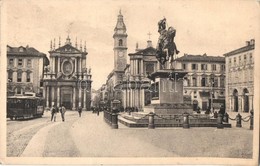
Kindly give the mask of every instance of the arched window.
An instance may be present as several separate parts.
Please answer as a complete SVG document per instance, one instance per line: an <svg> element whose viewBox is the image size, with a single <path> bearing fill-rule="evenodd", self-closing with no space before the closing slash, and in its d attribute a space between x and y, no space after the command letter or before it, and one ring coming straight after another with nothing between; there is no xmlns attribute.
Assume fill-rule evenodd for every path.
<svg viewBox="0 0 260 166"><path fill-rule="evenodd" d="M225 87L225 76L223 75L221 75L220 80L220 87Z"/></svg>
<svg viewBox="0 0 260 166"><path fill-rule="evenodd" d="M201 86L204 87L206 86L206 79L204 75L201 80Z"/></svg>
<svg viewBox="0 0 260 166"><path fill-rule="evenodd" d="M119 39L119 46L123 46L123 40L121 39Z"/></svg>
<svg viewBox="0 0 260 166"><path fill-rule="evenodd" d="M197 81L196 77L193 77L192 80L194 88L195 87L197 86Z"/></svg>
<svg viewBox="0 0 260 166"><path fill-rule="evenodd" d="M17 72L17 82L22 82L22 71L21 70Z"/></svg>
<svg viewBox="0 0 260 166"><path fill-rule="evenodd" d="M233 108L234 112L238 112L238 93L237 89L234 89L233 92Z"/></svg>
<svg viewBox="0 0 260 166"><path fill-rule="evenodd" d="M21 87L17 87L16 90L17 95L18 94L22 94L22 88Z"/></svg>
<svg viewBox="0 0 260 166"><path fill-rule="evenodd" d="M30 76L30 72L29 70L26 74L26 82L30 82L31 80Z"/></svg>

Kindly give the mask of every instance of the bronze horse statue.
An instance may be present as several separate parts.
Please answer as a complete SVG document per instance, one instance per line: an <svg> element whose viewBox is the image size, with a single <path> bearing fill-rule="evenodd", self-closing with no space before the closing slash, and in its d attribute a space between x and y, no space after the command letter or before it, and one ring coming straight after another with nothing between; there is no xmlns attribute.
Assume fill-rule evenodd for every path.
<svg viewBox="0 0 260 166"><path fill-rule="evenodd" d="M167 31L166 28L166 19L164 18L163 20L159 21L158 26L159 27L158 31L160 34L160 36L157 44L156 53L156 57L159 62L162 66L169 60L170 64L170 68L172 68L172 63L175 58L174 59L174 55L178 54L179 52L174 41L174 36L175 38L176 31L173 27L169 27Z"/></svg>

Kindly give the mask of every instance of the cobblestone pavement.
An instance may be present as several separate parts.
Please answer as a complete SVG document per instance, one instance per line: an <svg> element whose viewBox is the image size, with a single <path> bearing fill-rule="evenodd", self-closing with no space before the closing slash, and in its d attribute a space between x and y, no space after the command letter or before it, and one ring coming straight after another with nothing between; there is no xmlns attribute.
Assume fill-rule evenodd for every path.
<svg viewBox="0 0 260 166"><path fill-rule="evenodd" d="M154 129L140 128L128 128L119 123L119 129L111 129L109 125L104 122L102 113L98 116L89 112L83 112L82 117L78 117L78 112L66 111L66 121L62 123L59 115L56 123L49 121L49 114L44 115L47 117L26 121L19 121L7 122L8 142L17 142L14 144L9 144L8 148L11 156L26 156L31 157L35 156L56 157L173 157L177 156L182 157L223 157L248 158L252 158L252 145L253 131L247 128L246 124L241 128L237 128L232 125L232 128L216 129L218 128L192 128L188 129L178 128L158 128ZM20 143L24 144L17 153L14 149ZM19 139L27 134L29 135L27 139ZM18 127L16 123L22 123Z"/></svg>

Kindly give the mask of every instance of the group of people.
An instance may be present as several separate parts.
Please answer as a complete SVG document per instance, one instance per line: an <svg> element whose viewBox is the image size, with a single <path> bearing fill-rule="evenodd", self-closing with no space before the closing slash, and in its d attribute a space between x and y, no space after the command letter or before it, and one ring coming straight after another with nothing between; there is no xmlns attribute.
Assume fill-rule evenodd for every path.
<svg viewBox="0 0 260 166"><path fill-rule="evenodd" d="M63 122L65 121L65 117L66 107L65 109L64 105L60 106L61 107L56 107L54 104L51 109L51 121L54 121L55 123L57 114L58 113L60 112L61 113L61 117ZM77 110L78 110L79 116L80 118L82 113L82 108L80 105Z"/></svg>
<svg viewBox="0 0 260 166"><path fill-rule="evenodd" d="M63 104L61 107L56 107L54 104L51 109L51 121L54 121L55 123L57 114L58 113L60 112L61 113L61 117L63 122L65 121L65 115L66 109Z"/></svg>
<svg viewBox="0 0 260 166"><path fill-rule="evenodd" d="M216 116L218 115L216 114L220 114L224 115L226 111L225 112L225 108L223 104L221 104L219 110L220 111L215 111L215 109L213 106L212 109L213 109L212 112L209 106L205 112L205 114L208 114L213 113L215 117ZM200 108L198 105L197 108L193 111L196 111L198 114L201 113Z"/></svg>

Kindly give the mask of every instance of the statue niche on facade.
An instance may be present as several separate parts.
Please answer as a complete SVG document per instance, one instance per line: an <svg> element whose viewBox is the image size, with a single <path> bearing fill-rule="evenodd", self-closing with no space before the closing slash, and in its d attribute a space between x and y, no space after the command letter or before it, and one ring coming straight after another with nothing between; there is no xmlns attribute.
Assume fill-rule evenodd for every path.
<svg viewBox="0 0 260 166"><path fill-rule="evenodd" d="M174 59L174 55L178 54L179 52L174 41L174 36L175 38L176 31L173 27L169 27L167 31L166 28L166 17L158 22L158 31L160 35L158 41L156 49L156 57L160 64L163 65L167 62L165 61L169 61L170 65L170 68L172 68L172 63L175 58Z"/></svg>

